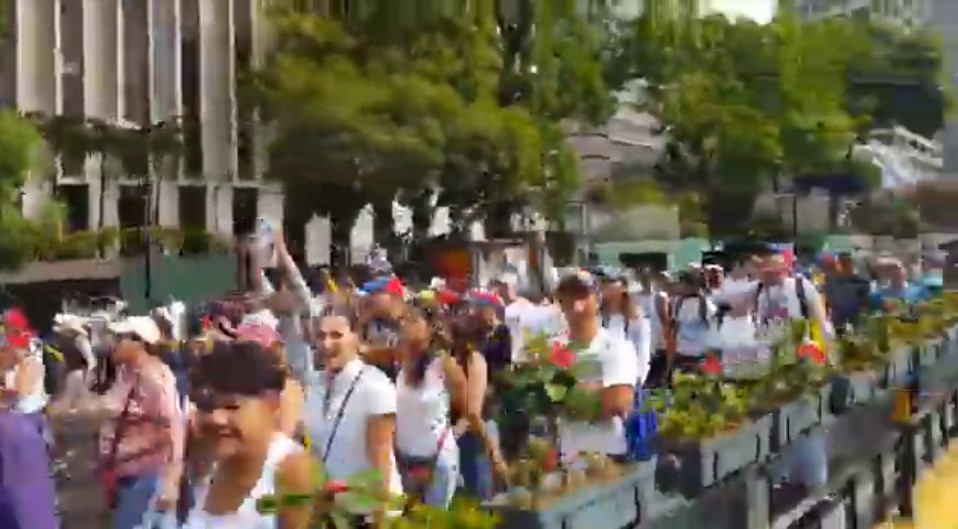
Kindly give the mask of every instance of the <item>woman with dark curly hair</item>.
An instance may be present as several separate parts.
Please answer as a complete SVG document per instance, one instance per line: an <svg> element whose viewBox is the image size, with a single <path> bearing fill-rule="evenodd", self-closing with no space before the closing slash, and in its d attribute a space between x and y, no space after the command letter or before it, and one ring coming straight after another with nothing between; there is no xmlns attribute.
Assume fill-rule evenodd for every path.
<svg viewBox="0 0 958 529"><path fill-rule="evenodd" d="M286 384L287 370L272 350L255 341L216 342L209 353L198 358L192 374L193 400L194 406L193 429L198 438L207 443L213 463L211 473L196 487L194 507L187 517L185 528L193 529L263 529L276 527L302 529L308 528L312 514L312 505L281 506L276 515L261 513L257 508L257 499L281 491L288 494L311 494L313 490L313 465L309 454L297 443L278 429L277 422L282 392Z"/></svg>

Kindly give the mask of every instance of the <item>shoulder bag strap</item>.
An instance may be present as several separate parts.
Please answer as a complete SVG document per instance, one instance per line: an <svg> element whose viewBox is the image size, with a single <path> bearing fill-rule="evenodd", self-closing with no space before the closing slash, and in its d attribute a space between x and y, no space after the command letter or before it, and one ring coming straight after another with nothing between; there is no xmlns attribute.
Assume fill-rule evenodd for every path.
<svg viewBox="0 0 958 529"><path fill-rule="evenodd" d="M805 290L805 284L804 280L799 274L794 277L795 283L796 295L799 302L801 315L803 319L809 319L809 310Z"/></svg>
<svg viewBox="0 0 958 529"><path fill-rule="evenodd" d="M322 454L322 462L325 466L336 435L344 415L349 401L357 386L359 381L365 370L364 366L353 379L345 395L342 403L335 418L330 435L326 442L324 450ZM333 387L329 387L326 392L331 392Z"/></svg>

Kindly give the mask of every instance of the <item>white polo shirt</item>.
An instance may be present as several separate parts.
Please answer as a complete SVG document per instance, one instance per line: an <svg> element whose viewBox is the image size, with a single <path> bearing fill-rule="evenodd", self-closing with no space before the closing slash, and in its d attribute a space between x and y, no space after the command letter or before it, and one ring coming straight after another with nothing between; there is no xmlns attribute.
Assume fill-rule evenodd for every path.
<svg viewBox="0 0 958 529"><path fill-rule="evenodd" d="M587 349L580 351L577 356L580 362L594 362L594 372L583 382L600 382L603 388L620 385L634 386L639 376L635 348L631 341L601 328ZM572 460L581 452L595 452L613 455L624 455L627 451L625 430L622 417L595 423L562 421L559 426L560 446L565 460Z"/></svg>
<svg viewBox="0 0 958 529"><path fill-rule="evenodd" d="M305 405L304 422L311 441L311 449L317 458L322 459L328 444L329 449L323 470L333 479L346 480L357 474L370 471L372 466L367 456L367 433L369 420L376 416L396 413L397 397L395 385L379 370L357 359L350 362L328 383L325 371L314 372ZM401 482L393 453L389 481L390 492L397 495L402 494ZM341 408L343 415L334 438L330 441L334 425ZM346 396L355 379L355 388L346 402ZM324 410L324 403L329 391L328 407Z"/></svg>

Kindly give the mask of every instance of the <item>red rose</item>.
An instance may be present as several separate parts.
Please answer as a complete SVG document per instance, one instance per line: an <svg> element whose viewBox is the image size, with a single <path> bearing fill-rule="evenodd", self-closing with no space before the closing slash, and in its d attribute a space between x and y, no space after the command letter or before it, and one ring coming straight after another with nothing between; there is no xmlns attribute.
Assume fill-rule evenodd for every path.
<svg viewBox="0 0 958 529"><path fill-rule="evenodd" d="M202 321L201 325L203 330L210 330L213 328L213 324L212 320L209 316L205 316L202 320Z"/></svg>
<svg viewBox="0 0 958 529"><path fill-rule="evenodd" d="M345 481L339 480L330 480L325 482L322 491L328 495L334 495L339 494L345 492L349 490L349 486Z"/></svg>
<svg viewBox="0 0 958 529"><path fill-rule="evenodd" d="M721 375L723 368L719 358L716 354L712 353L707 355L700 368L703 373L709 375Z"/></svg>
<svg viewBox="0 0 958 529"><path fill-rule="evenodd" d="M558 451L554 448L549 448L546 452L541 463L542 467L545 472L551 472L555 470L558 466L559 460L559 456Z"/></svg>
<svg viewBox="0 0 958 529"><path fill-rule="evenodd" d="M575 353L568 348L558 343L553 343L553 345L550 357L550 362L554 365L561 368L566 369L570 367L575 363L576 357Z"/></svg>
<svg viewBox="0 0 958 529"><path fill-rule="evenodd" d="M806 358L818 365L824 365L827 360L824 352L815 342L807 341L799 345L796 350L796 356L799 358Z"/></svg>

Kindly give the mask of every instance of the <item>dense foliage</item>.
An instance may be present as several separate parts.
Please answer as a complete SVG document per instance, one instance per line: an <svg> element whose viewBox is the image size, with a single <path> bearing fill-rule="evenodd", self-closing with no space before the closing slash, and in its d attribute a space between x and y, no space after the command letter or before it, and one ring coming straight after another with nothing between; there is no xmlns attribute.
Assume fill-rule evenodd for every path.
<svg viewBox="0 0 958 529"><path fill-rule="evenodd" d="M25 183L31 169L35 167L37 159L37 151L41 141L38 132L30 123L11 111L0 111L0 269L15 269L31 257L31 242L28 235L32 230L32 223L23 217L19 207L21 188Z"/></svg>
<svg viewBox="0 0 958 529"><path fill-rule="evenodd" d="M255 78L253 95L274 127L275 139L270 150L270 172L293 191L295 209L331 215L335 242L342 245L360 209L368 203L375 209L378 239L388 238L392 224L391 203L396 196L414 209L414 231L421 235L429 225L431 205L449 206L454 227L464 230L471 220L510 218L508 213L531 203L554 210L577 186L576 158L564 142L563 121L570 118L599 123L611 113L614 99L605 83L600 53L606 44L601 27L569 1L557 2L448 2L428 7L420 3L415 10L389 1L367 0L350 3L348 10L334 1L327 16L288 6L273 13L278 29L278 50ZM298 195L310 200L296 202Z"/></svg>

